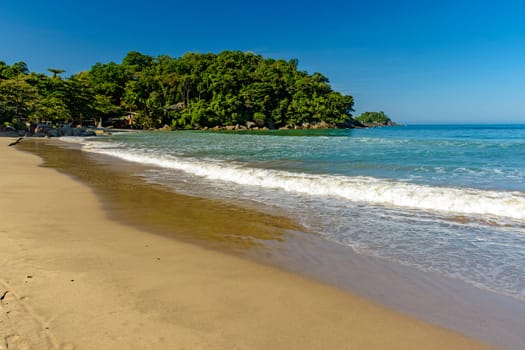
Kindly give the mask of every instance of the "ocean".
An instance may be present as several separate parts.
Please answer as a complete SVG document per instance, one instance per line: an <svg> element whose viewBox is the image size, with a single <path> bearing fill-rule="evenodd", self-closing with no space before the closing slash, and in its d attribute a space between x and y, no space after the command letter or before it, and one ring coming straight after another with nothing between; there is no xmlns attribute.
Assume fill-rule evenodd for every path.
<svg viewBox="0 0 525 350"><path fill-rule="evenodd" d="M465 282L480 289L525 301L525 125L411 125L367 129L212 132L197 131L120 133L105 137L83 138L62 138L66 142L81 143L83 151L111 156L147 166L139 175L147 182L159 184L177 192L194 196L218 199L266 210L293 218L308 231L357 253Z"/></svg>

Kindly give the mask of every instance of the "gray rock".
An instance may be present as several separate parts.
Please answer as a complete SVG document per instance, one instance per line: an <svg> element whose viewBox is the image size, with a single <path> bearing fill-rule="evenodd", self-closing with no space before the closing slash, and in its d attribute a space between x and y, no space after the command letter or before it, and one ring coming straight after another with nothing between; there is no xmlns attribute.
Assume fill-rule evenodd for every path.
<svg viewBox="0 0 525 350"><path fill-rule="evenodd" d="M59 132L58 130L53 128L54 129L50 129L46 130L46 136L53 137L57 137L59 136Z"/></svg>
<svg viewBox="0 0 525 350"><path fill-rule="evenodd" d="M59 132L61 136L72 136L73 134L73 129L70 127L63 127L59 129Z"/></svg>
<svg viewBox="0 0 525 350"><path fill-rule="evenodd" d="M96 133L94 131L90 130L86 130L82 132L81 132L80 136L85 137L96 136Z"/></svg>
<svg viewBox="0 0 525 350"><path fill-rule="evenodd" d="M80 128L75 128L73 129L72 130L72 135L70 136L81 136L83 131L85 130Z"/></svg>

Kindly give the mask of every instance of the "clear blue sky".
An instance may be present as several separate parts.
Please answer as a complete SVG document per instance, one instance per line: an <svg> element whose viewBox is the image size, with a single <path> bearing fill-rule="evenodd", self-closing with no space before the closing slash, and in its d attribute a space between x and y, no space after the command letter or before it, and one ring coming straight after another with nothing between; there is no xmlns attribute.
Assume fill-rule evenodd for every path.
<svg viewBox="0 0 525 350"><path fill-rule="evenodd" d="M299 59L299 68L312 73L318 71L329 77L334 89L355 96L357 112L384 110L393 120L406 123L485 122L525 122L525 1L447 1L352 1L267 0L254 2L231 0L224 1L112 0L45 0L0 0L0 59L10 64L19 61L26 61L31 71L44 72L50 67L65 69L68 75L88 69L96 62L120 62L128 51L134 50L155 56L166 54L177 57L188 51L217 53L224 50L252 51L266 57Z"/></svg>

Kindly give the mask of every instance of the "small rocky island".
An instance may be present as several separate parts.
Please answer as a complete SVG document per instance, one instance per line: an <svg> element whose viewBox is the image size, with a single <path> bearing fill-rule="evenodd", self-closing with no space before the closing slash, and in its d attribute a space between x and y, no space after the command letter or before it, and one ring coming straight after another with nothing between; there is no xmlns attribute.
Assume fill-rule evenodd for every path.
<svg viewBox="0 0 525 350"><path fill-rule="evenodd" d="M354 119L365 127L371 127L394 126L401 126L394 122L382 111L378 112L364 112L359 116Z"/></svg>

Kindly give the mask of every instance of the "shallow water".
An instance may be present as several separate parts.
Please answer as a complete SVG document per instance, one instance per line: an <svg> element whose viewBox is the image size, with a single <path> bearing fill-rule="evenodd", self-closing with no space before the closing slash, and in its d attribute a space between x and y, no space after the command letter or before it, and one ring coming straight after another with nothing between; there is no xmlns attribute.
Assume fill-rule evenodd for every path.
<svg viewBox="0 0 525 350"><path fill-rule="evenodd" d="M162 185L186 194L264 206L288 216L327 239L352 248L361 254L379 257L401 264L459 279L481 288L525 300L525 125L454 125L450 126L416 126L354 130L279 131L234 133L176 132L127 133L106 138L83 139L82 150L116 157L148 166L140 175L148 182ZM78 138L65 140L78 143Z"/></svg>
<svg viewBox="0 0 525 350"><path fill-rule="evenodd" d="M249 249L262 246L261 242L268 240L282 241L286 231L300 229L299 225L287 218L280 215L273 215L216 200L173 193L164 187L144 182L140 177L133 175L146 170L141 165L123 162L116 162L111 158L98 155L93 156L73 147L64 147L48 142L27 142L19 147L38 155L44 160L44 166L56 169L89 185L101 199L101 203L111 219L152 232L191 242L196 242L207 247L243 254Z"/></svg>

